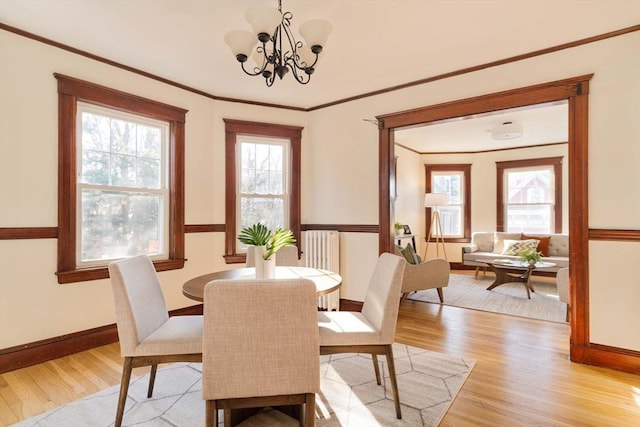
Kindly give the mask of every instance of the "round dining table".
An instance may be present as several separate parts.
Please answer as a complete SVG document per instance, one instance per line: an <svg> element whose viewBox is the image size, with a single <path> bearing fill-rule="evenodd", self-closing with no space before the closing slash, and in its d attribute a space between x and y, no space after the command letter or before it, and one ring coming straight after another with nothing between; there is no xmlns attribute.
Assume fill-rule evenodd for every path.
<svg viewBox="0 0 640 427"><path fill-rule="evenodd" d="M339 274L326 270L308 267L284 266L277 266L275 269L275 275L274 279L293 279L304 278L313 281L316 286L317 296L322 296L330 293L338 289L342 283L342 279ZM214 280L224 279L239 280L255 280L255 267L247 267L245 268L231 269L207 274L193 278L184 283L182 290L183 294L190 299L202 302L204 295L204 289L207 283Z"/></svg>

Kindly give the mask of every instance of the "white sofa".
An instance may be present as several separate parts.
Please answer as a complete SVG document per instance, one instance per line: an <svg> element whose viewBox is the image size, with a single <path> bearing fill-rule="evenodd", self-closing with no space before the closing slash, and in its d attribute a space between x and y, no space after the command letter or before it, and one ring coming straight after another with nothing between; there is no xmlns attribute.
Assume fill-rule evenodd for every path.
<svg viewBox="0 0 640 427"><path fill-rule="evenodd" d="M543 248L544 244L539 244L538 251L543 250L542 262L548 262L556 264L552 267L536 269L536 271L556 272L562 268L568 267L569 263L569 239L567 234L528 235L521 233L491 232L473 232L471 243L462 247L462 259L463 265L482 267L487 267L486 261L498 259L510 259L517 260L520 258L516 255L508 255L503 253L506 240L512 240L535 239L537 236L539 241L548 241L548 248Z"/></svg>

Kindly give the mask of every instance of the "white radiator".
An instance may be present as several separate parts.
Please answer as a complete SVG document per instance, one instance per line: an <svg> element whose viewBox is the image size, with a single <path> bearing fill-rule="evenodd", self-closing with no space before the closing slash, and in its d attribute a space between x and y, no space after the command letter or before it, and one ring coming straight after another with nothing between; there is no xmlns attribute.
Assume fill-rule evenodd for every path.
<svg viewBox="0 0 640 427"><path fill-rule="evenodd" d="M317 268L331 271L339 274L339 232L334 230L308 230L305 235L305 266ZM339 311L339 289L329 294L318 298L318 308L334 311Z"/></svg>

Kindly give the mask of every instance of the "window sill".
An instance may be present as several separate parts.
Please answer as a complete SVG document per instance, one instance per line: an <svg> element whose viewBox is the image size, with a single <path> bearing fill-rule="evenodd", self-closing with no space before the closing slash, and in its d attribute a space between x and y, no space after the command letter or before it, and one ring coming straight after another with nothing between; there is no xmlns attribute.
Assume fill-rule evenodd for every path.
<svg viewBox="0 0 640 427"><path fill-rule="evenodd" d="M106 267L96 267L90 268L56 272L59 284L64 284L89 281L109 278L108 268ZM164 271L184 268L185 259L171 259L173 260L155 261L154 264L156 271Z"/></svg>

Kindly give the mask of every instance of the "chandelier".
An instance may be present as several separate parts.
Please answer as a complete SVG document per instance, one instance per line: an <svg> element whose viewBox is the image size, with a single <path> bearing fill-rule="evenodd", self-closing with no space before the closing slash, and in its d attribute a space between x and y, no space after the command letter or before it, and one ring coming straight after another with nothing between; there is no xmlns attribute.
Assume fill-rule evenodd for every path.
<svg viewBox="0 0 640 427"><path fill-rule="evenodd" d="M245 17L253 29L253 33L245 30L235 30L225 34L225 42L230 46L233 53L245 73L251 76L262 76L269 87L273 85L276 74L281 80L290 70L296 81L302 84L308 83L315 69L316 64L332 28L331 23L318 19L308 21L300 25L299 32L305 41L306 45L296 39L290 27L293 16L291 12L282 12L281 0L278 0L278 8L266 6L255 6L246 11ZM254 64L247 64L250 57Z"/></svg>

